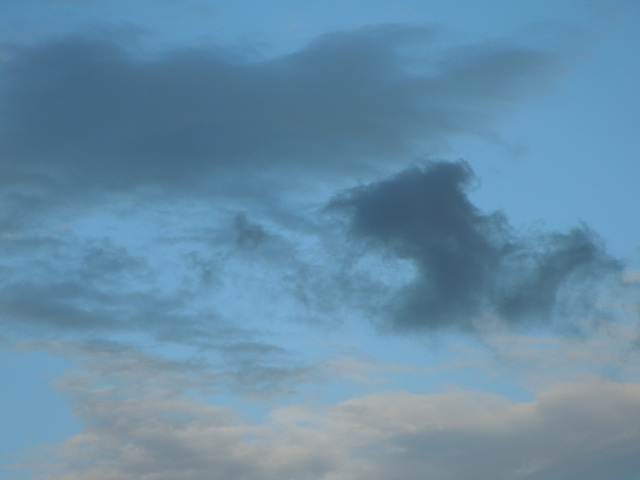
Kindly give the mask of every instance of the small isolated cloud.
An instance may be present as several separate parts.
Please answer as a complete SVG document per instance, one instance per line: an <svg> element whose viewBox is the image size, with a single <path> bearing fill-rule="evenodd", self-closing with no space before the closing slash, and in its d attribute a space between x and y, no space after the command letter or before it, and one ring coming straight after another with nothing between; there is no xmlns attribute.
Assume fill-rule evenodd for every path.
<svg viewBox="0 0 640 480"><path fill-rule="evenodd" d="M555 232L532 235L516 235L504 215L497 212L485 214L468 200L467 191L476 178L468 164L439 162L420 168L409 169L392 178L346 191L331 202L328 209L348 212L350 235L388 253L413 262L417 271L415 279L394 298L393 315L389 326L400 331L427 329L432 330L451 327L467 330L475 329L477 319L483 315L496 315L511 325L547 324L564 304L563 296L574 297L570 302L573 306L589 300L579 290L591 281L601 279L620 270L621 265L606 252L599 237L583 224L565 232ZM570 318L572 313L562 311Z"/></svg>

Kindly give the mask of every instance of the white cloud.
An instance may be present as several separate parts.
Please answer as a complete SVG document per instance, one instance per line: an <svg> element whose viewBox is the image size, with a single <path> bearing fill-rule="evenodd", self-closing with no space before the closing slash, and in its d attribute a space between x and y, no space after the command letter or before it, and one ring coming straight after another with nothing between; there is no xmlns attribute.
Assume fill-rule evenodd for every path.
<svg viewBox="0 0 640 480"><path fill-rule="evenodd" d="M173 480L177 478L192 480L280 479L365 480L399 479L466 480L472 478L568 480L634 479L640 470L640 384L618 383L596 378L580 383L562 383L541 392L530 402L515 402L498 395L480 392L460 391L436 394L412 394L402 391L383 392L348 400L335 405L294 405L274 410L263 423L251 423L229 408L220 407L176 392L170 385L156 386L152 393L120 384L106 388L78 378L65 386L85 424L83 432L60 445L55 452L59 469L45 478L53 480Z"/></svg>

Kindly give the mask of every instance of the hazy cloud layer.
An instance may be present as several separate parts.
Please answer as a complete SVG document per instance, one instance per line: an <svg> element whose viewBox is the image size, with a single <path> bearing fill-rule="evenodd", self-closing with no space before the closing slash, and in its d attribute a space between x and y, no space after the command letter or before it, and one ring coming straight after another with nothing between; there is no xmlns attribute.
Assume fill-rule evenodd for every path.
<svg viewBox="0 0 640 480"><path fill-rule="evenodd" d="M146 477L170 480L177 478L234 480L297 478L310 479L401 479L465 480L475 476L506 479L601 480L611 475L624 480L636 479L640 469L637 445L640 441L640 391L638 385L613 383L601 380L559 385L540 393L530 402L514 402L497 395L469 392L418 395L401 392L376 394L348 400L328 409L298 404L272 411L266 423L243 423L232 409L208 405L165 389L176 381L164 373L164 380L149 378L124 388L102 388L88 377L71 376L62 384L72 397L77 414L87 423L83 432L62 444L58 453L63 463L46 478L61 480L130 480Z"/></svg>
<svg viewBox="0 0 640 480"><path fill-rule="evenodd" d="M551 321L553 312L561 306L585 307L589 304L585 288L591 280L602 280L621 269L621 265L606 253L600 239L583 224L563 234L554 232L527 236L517 235L501 213L485 214L472 204L467 195L467 190L475 179L471 168L464 162L452 163L431 163L425 168L407 170L390 179L352 189L334 199L329 206L330 210L343 210L349 213L351 235L370 242L372 246L413 262L417 270L416 279L394 299L392 326L400 331L454 327L473 330L479 317L488 314L495 315L511 324L543 324ZM564 294L572 298L573 305L565 305L560 297ZM574 313L570 309L561 312L569 322Z"/></svg>

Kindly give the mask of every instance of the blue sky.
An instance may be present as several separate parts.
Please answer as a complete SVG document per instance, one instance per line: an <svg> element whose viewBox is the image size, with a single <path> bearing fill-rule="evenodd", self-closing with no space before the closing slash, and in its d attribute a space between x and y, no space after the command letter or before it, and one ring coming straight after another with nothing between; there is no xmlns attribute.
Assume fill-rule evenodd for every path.
<svg viewBox="0 0 640 480"><path fill-rule="evenodd" d="M30 0L0 5L0 392L0 477L19 480L240 479L360 480L365 479L637 479L640 474L640 415L638 291L640 284L639 201L640 4L635 1L380 1L274 2Z"/></svg>

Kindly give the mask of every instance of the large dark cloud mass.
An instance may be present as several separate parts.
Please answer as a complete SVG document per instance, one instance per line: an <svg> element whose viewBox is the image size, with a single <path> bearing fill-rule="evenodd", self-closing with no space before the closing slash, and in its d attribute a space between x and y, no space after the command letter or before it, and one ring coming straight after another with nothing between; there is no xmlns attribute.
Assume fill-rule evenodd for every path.
<svg viewBox="0 0 640 480"><path fill-rule="evenodd" d="M492 313L513 324L531 323L547 323L556 309L563 303L560 298L563 293L571 296L570 290L593 278L601 278L620 269L618 262L607 254L599 238L583 224L567 232L517 236L501 213L485 214L472 204L466 193L475 178L471 169L465 162L451 163L439 162L426 167L407 170L392 178L350 190L333 200L329 208L349 211L350 217L350 233L358 238L368 240L399 257L412 260L418 271L417 278L403 292L394 310L393 326L401 330L412 329L450 327L472 328L479 315Z"/></svg>
<svg viewBox="0 0 640 480"><path fill-rule="evenodd" d="M487 132L495 115L555 72L556 55L504 41L442 48L432 28L386 25L324 35L297 51L271 58L248 57L228 48L183 49L153 56L137 54L121 41L77 35L14 49L0 68L0 250L4 257L4 280L0 282L0 323L63 331L146 332L154 338L172 338L193 344L209 343L217 328L218 311L239 312L223 295L245 296L247 304L283 311L301 305L310 318L348 303L347 299L336 300L336 292L375 291L375 278L348 282L330 263L341 247L329 240L321 221L301 205L319 201L304 189L310 184L325 196L359 176L394 170L429 146L446 143L452 134ZM399 328L456 326L469 329L476 316L489 311L515 324L533 317L547 318L558 304L558 296L575 281L616 268L587 227L536 238L516 238L501 214L485 215L471 204L464 191L474 177L467 164L435 164L424 170L409 170L390 180L352 190L333 202L333 207L351 209L353 235L370 240L417 266L417 279L403 290L392 317ZM109 211L115 217L109 229L103 228Z"/></svg>
<svg viewBox="0 0 640 480"><path fill-rule="evenodd" d="M391 153L405 152L421 142L444 138L444 134L479 131L487 128L478 124L548 75L556 61L550 53L507 44L462 47L446 52L429 44L433 34L427 27L386 26L326 35L297 52L270 59L247 58L231 50L220 48L176 51L153 59L141 59L116 41L73 36L16 51L2 67L0 162L3 186L25 184L42 189L58 183L73 190L88 186L124 191L140 185L179 186L235 171L252 171L282 165L312 169L348 169Z"/></svg>

